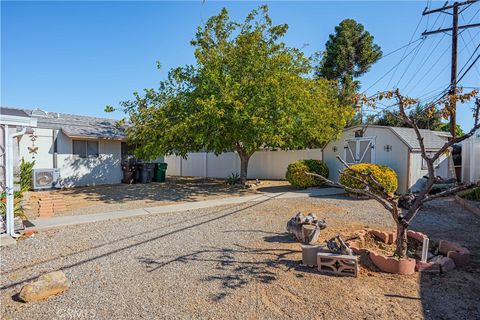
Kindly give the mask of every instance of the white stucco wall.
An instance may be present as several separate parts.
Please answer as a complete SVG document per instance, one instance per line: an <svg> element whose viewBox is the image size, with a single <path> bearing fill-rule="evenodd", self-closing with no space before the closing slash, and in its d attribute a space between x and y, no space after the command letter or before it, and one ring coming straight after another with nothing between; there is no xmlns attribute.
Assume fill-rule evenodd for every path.
<svg viewBox="0 0 480 320"><path fill-rule="evenodd" d="M99 156L95 157L81 158L72 154L73 148L72 140L57 129L57 166L60 170L61 181L61 185L66 187L120 183L122 178L121 163L121 142L114 140L106 140L102 139L98 140L99 144ZM35 169L54 168L53 139L54 130L50 129L35 128L35 133L37 137L35 144L38 148L38 152L36 155L29 153L28 147L32 147L32 142L28 134L20 139L20 158L23 157L29 161L35 160Z"/></svg>
<svg viewBox="0 0 480 320"><path fill-rule="evenodd" d="M177 176L192 176L216 178L226 178L234 172L239 174L240 170L240 160L237 154L233 152L229 152L216 156L212 153L198 152L200 153L189 153L186 160L176 156L169 156L165 157L165 161L168 165L167 174ZM320 149L313 149L309 150L281 151L259 151L254 153L249 162L248 171L248 179L285 179L285 175L288 164L298 160L307 159L316 159L321 160L322 154Z"/></svg>

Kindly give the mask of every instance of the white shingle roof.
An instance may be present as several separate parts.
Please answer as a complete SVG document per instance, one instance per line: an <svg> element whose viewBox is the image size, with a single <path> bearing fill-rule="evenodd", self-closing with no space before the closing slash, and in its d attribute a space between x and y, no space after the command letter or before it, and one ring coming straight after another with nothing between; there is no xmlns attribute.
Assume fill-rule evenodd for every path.
<svg viewBox="0 0 480 320"><path fill-rule="evenodd" d="M451 135L445 132L440 132L424 129L420 129L420 132L423 138L425 148L428 150L436 150L440 149ZM416 151L420 150L420 145L414 130L413 128L401 127L389 127L411 150Z"/></svg>
<svg viewBox="0 0 480 320"><path fill-rule="evenodd" d="M64 113L48 112L41 116L31 115L34 110L26 109L21 109L24 111L30 116L37 118L37 123L38 127L57 129L61 129L67 136L74 137L94 138L109 139L122 140L126 138L124 131L125 127L120 127L116 125L117 121L112 119L76 115Z"/></svg>

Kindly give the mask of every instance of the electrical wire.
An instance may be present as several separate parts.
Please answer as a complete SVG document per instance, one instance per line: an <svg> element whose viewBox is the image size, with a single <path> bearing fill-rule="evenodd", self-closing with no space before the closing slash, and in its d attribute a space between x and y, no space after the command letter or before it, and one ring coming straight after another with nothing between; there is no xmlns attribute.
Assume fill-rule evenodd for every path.
<svg viewBox="0 0 480 320"><path fill-rule="evenodd" d="M422 21L424 16L423 17L423 14L418 22L416 27L410 39L410 43L412 41ZM387 85L388 88L392 80L395 75L399 65L398 63ZM403 61L403 59L406 53L407 49L406 47L405 49L400 60L401 61Z"/></svg>

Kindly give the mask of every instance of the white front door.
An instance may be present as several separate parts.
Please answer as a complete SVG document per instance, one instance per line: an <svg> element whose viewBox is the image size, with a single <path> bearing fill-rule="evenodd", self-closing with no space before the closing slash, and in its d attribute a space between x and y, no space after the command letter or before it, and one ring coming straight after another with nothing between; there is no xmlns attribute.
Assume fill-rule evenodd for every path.
<svg viewBox="0 0 480 320"><path fill-rule="evenodd" d="M374 150L375 146L375 138L356 138L354 139L349 139L345 140L345 144L344 151L345 149L344 159L348 164L365 163L375 163L375 154Z"/></svg>

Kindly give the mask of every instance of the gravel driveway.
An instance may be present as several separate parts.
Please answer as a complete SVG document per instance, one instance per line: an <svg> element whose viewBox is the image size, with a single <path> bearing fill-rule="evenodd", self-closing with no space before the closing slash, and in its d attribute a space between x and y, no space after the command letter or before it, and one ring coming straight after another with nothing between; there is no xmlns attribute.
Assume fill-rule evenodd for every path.
<svg viewBox="0 0 480 320"><path fill-rule="evenodd" d="M371 267L363 265L359 278L350 278L321 275L308 268L300 267L300 245L292 242L284 233L286 220L297 211L314 212L326 220L329 227L322 232L321 241L338 232L345 234L366 226L391 227L391 218L375 201L353 200L339 196L329 198L285 199L167 214L161 214L61 228L44 232L18 243L16 247L1 248L2 265L1 286L2 319L178 319L200 318L205 319L274 319L278 318L357 319L472 319L480 317L479 219L449 201L438 201L432 204L419 216L417 230L436 232L440 235L465 244L475 253L472 265L443 276L400 276L373 272ZM42 302L24 304L11 299L25 282L43 273L62 268L72 282L71 288L66 292ZM453 226L455 233L448 232Z"/></svg>

